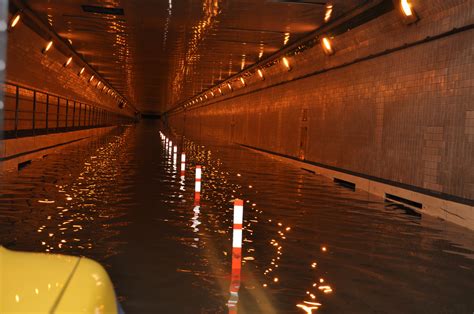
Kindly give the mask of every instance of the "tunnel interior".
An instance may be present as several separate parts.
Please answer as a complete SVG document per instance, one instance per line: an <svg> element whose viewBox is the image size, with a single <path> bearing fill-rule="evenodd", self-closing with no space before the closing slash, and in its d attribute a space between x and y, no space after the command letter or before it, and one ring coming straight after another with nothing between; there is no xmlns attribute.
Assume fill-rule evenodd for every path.
<svg viewBox="0 0 474 314"><path fill-rule="evenodd" d="M64 0L0 0L0 313L440 313L471 313L474 309L474 83L474 3L468 0L160 0Z"/></svg>

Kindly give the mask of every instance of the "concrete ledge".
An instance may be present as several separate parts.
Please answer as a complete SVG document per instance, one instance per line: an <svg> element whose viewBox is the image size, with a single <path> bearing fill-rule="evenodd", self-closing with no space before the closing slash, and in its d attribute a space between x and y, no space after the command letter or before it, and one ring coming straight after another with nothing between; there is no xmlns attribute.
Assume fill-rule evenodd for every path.
<svg viewBox="0 0 474 314"><path fill-rule="evenodd" d="M19 138L12 139L0 140L0 171L6 171L16 169L20 163L35 159L40 158L56 149L61 146L82 140L94 136L98 136L107 133L117 127L115 126L108 127L96 128L68 132Z"/></svg>
<svg viewBox="0 0 474 314"><path fill-rule="evenodd" d="M439 198L388 184L386 184L365 178L313 165L306 162L297 160L257 149L243 145L241 146L275 159L292 164L296 167L313 171L317 174L333 179L340 179L355 184L357 189L363 190L385 199L387 193L410 201L422 204L421 208L415 207L400 201L394 201L412 209L422 214L433 216L469 229L474 231L474 207L469 205Z"/></svg>

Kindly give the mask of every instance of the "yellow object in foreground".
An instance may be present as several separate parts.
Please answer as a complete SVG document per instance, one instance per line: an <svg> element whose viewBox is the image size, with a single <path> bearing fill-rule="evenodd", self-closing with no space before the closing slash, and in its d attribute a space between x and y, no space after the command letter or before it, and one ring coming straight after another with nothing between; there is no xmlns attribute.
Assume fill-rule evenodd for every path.
<svg viewBox="0 0 474 314"><path fill-rule="evenodd" d="M0 246L0 313L52 313L56 314L65 313L118 313L116 298L113 286L107 273L101 265L96 262L86 258L52 254L17 252L8 250Z"/></svg>

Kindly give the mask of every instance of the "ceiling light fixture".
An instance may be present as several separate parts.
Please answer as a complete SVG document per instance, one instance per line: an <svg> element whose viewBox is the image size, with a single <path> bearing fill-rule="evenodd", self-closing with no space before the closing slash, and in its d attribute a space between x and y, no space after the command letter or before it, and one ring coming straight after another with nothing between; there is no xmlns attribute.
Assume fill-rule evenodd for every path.
<svg viewBox="0 0 474 314"><path fill-rule="evenodd" d="M246 85L245 81L243 77L240 77L240 80L243 86L247 86Z"/></svg>
<svg viewBox="0 0 474 314"><path fill-rule="evenodd" d="M11 28L14 28L19 22L21 18L21 17L20 13L17 13L12 19L10 25Z"/></svg>
<svg viewBox="0 0 474 314"><path fill-rule="evenodd" d="M73 56L69 57L63 66L66 67L72 62L73 57L71 57Z"/></svg>
<svg viewBox="0 0 474 314"><path fill-rule="evenodd" d="M291 65L290 67L289 61L285 56L284 58L283 56L282 61L284 65L288 70L289 72L291 69Z"/></svg>
<svg viewBox="0 0 474 314"><path fill-rule="evenodd" d="M333 49L330 41L327 37L323 37L321 40L321 44L324 51L326 55L330 55L334 54L334 49Z"/></svg>
<svg viewBox="0 0 474 314"><path fill-rule="evenodd" d="M260 69L257 70L258 75L260 78L260 79L264 80L265 79L263 73L264 72Z"/></svg>
<svg viewBox="0 0 474 314"><path fill-rule="evenodd" d="M85 69L85 67L84 67L78 72L78 76L80 76L84 73Z"/></svg>
<svg viewBox="0 0 474 314"><path fill-rule="evenodd" d="M234 90L232 88L232 87L230 83L227 83L227 85L230 91Z"/></svg>
<svg viewBox="0 0 474 314"><path fill-rule="evenodd" d="M410 24L417 21L418 17L416 13L410 0L400 0L399 8L404 18L404 20L406 24Z"/></svg>
<svg viewBox="0 0 474 314"><path fill-rule="evenodd" d="M43 54L50 50L50 49L53 45L53 41L51 41L53 40L49 41L45 47L43 48L42 52Z"/></svg>
<svg viewBox="0 0 474 314"><path fill-rule="evenodd" d="M401 0L401 7L403 11L403 13L407 16L412 16L413 12L411 6L411 4L407 1L409 0Z"/></svg>
<svg viewBox="0 0 474 314"><path fill-rule="evenodd" d="M90 83L90 81L91 83L94 78L94 75L92 75L89 80L88 82Z"/></svg>

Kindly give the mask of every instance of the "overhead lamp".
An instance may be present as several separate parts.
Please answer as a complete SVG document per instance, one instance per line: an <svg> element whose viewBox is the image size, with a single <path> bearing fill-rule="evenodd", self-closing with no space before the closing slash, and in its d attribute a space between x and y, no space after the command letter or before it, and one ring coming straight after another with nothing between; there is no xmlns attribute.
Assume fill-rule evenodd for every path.
<svg viewBox="0 0 474 314"><path fill-rule="evenodd" d="M330 41L327 37L323 37L321 40L321 44L324 52L325 52L326 55L330 55L334 54L334 49L333 49Z"/></svg>
<svg viewBox="0 0 474 314"><path fill-rule="evenodd" d="M263 74L263 71L260 69L257 70L258 75L260 78L260 79L264 80L265 78Z"/></svg>
<svg viewBox="0 0 474 314"><path fill-rule="evenodd" d="M43 54L50 50L51 46L52 48L53 43L52 39L51 42L50 40L44 48L43 48L42 52Z"/></svg>
<svg viewBox="0 0 474 314"><path fill-rule="evenodd" d="M215 95L213 91L210 92L212 97L216 96Z"/></svg>
<svg viewBox="0 0 474 314"><path fill-rule="evenodd" d="M92 82L93 78L94 80L94 75L92 75L88 81L89 83Z"/></svg>
<svg viewBox="0 0 474 314"><path fill-rule="evenodd" d="M291 65L290 67L289 61L285 56L284 58L283 56L282 61L284 65L288 70L289 72L291 69Z"/></svg>
<svg viewBox="0 0 474 314"><path fill-rule="evenodd" d="M84 67L78 72L78 76L80 76L84 73L85 69L85 67Z"/></svg>
<svg viewBox="0 0 474 314"><path fill-rule="evenodd" d="M206 93L205 96L206 101L208 97Z"/></svg>
<svg viewBox="0 0 474 314"><path fill-rule="evenodd" d="M240 77L240 80L244 87L245 85L246 87L246 85L245 81L243 77Z"/></svg>
<svg viewBox="0 0 474 314"><path fill-rule="evenodd" d="M18 14L14 15L12 19L10 24L10 28L14 28L19 22L21 18L21 14L20 13L16 13Z"/></svg>
<svg viewBox="0 0 474 314"><path fill-rule="evenodd" d="M63 66L66 67L72 62L73 57L71 57L73 56L69 57Z"/></svg>
<svg viewBox="0 0 474 314"><path fill-rule="evenodd" d="M98 81L98 83L96 85L97 88L99 88L101 83L101 81Z"/></svg>
<svg viewBox="0 0 474 314"><path fill-rule="evenodd" d="M413 10L413 5L411 1L409 0L400 0L399 7L399 9L403 17L406 24L410 24L416 22L418 19L418 17L414 9Z"/></svg>
<svg viewBox="0 0 474 314"><path fill-rule="evenodd" d="M232 88L232 87L230 83L227 83L227 85L230 91L234 90Z"/></svg>
<svg viewBox="0 0 474 314"><path fill-rule="evenodd" d="M222 95L222 90L219 86L218 90L221 95Z"/></svg>

